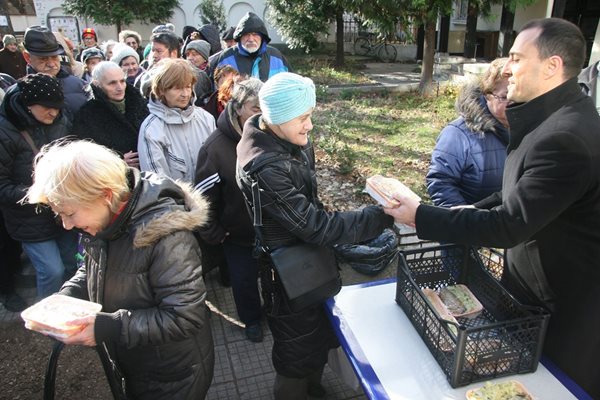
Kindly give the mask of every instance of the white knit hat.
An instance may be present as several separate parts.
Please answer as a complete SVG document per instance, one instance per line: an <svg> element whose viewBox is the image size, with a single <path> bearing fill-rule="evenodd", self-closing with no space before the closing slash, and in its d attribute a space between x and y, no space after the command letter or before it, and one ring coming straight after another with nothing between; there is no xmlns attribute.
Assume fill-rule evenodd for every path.
<svg viewBox="0 0 600 400"><path fill-rule="evenodd" d="M120 66L121 62L126 58L132 56L136 59L137 63L140 62L138 53L134 49L127 45L122 43L119 43L114 46L112 51L114 56L109 60Z"/></svg>

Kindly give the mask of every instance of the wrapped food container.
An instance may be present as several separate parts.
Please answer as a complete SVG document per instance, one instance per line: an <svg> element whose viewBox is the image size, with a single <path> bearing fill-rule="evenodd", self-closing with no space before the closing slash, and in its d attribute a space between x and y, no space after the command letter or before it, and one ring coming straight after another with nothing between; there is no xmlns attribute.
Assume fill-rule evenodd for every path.
<svg viewBox="0 0 600 400"><path fill-rule="evenodd" d="M405 313L442 369L452 387L458 387L503 376L532 372L536 371L542 351L543 342L549 318L549 314L543 308L526 306L518 302L500 283L482 260L476 248L458 245L442 245L404 251L400 253L396 294L396 301ZM428 294L450 286L460 284L467 286L482 307L477 313L448 317L436 309Z"/></svg>
<svg viewBox="0 0 600 400"><path fill-rule="evenodd" d="M385 207L393 207L398 206L398 202L393 197L394 194L401 194L413 198L417 201L421 201L421 198L409 188L396 179L392 178L384 177L380 175L374 175L366 180L366 192L380 204Z"/></svg>
<svg viewBox="0 0 600 400"><path fill-rule="evenodd" d="M94 315L102 309L102 305L96 303L58 294L54 294L33 305L22 312L21 316L25 322L25 328L32 330L61 339L68 337L80 331L82 327L78 325L70 325L71 322L84 317Z"/></svg>

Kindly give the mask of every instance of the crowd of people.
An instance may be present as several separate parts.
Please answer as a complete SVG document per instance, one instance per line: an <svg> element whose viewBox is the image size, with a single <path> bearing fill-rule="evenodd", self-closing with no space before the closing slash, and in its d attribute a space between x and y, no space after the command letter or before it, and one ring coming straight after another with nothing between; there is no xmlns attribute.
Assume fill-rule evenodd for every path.
<svg viewBox="0 0 600 400"><path fill-rule="evenodd" d="M23 251L35 269L38 299L59 293L101 303L103 312L81 319L82 331L62 340L67 344L100 346L114 362L115 374L125 379L127 395L133 398L204 398L212 381L215 356L202 274L211 268L208 255L220 250L219 266L231 286L238 315L251 342L263 341L262 321L265 316L274 341L272 359L276 374L273 390L276 399L296 400L325 396L321 378L329 350L340 346L321 304L293 311L267 250L302 242L326 246L369 241L397 222L415 226L421 239L508 248L503 282L523 303L544 306L552 315L545 347L546 354L594 397L600 394L594 375L600 325L595 309L600 282L596 268L600 250L597 226L600 222L600 119L594 105L598 64L582 72L585 42L577 26L555 18L529 22L518 36L508 58L494 60L484 75L465 84L455 104L459 117L441 130L425 181L434 206L399 196L399 207L369 206L357 211L326 211L318 197L314 151L309 136L316 99L314 82L293 72L282 52L269 45L270 39L263 21L251 11L221 36L215 26L186 27L178 38L171 23L155 27L145 47L139 34L127 29L100 44L94 28L83 29L81 49L76 49L67 38L42 26L29 26L20 46L13 35L5 35L0 53L0 205L1 294L5 308L17 312L28 306L13 288ZM251 216L259 203L262 216L262 242L258 244ZM253 185L261 187L256 200Z"/></svg>

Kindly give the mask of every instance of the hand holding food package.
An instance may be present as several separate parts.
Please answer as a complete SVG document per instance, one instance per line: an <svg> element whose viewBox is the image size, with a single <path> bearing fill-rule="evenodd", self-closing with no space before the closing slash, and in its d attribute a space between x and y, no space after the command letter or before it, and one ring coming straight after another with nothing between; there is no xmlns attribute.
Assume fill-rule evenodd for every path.
<svg viewBox="0 0 600 400"><path fill-rule="evenodd" d="M100 304L71 297L58 294L54 294L44 299L23 311L21 315L25 322L25 327L32 330L61 339L66 338L80 331L84 326L73 324L73 322L82 318L97 314L102 308Z"/></svg>
<svg viewBox="0 0 600 400"><path fill-rule="evenodd" d="M398 206L399 202L394 197L394 193L412 198L419 202L421 201L421 198L409 188L396 179L384 177L380 175L374 175L366 180L366 192L380 204L385 207L389 208Z"/></svg>

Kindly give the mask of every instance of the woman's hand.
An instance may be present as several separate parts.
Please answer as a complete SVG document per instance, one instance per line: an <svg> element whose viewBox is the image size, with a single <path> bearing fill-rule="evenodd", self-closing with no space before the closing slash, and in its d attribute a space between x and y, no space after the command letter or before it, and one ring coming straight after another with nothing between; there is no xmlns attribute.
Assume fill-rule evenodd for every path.
<svg viewBox="0 0 600 400"><path fill-rule="evenodd" d="M389 215L393 217L396 223L400 223L415 227L415 221L416 211L419 205L419 201L414 198L397 194L392 195L396 201L400 202L398 206L391 208L384 208L384 212Z"/></svg>
<svg viewBox="0 0 600 400"><path fill-rule="evenodd" d="M95 335L94 331L96 315L93 315L75 320L69 323L72 325L79 325L83 327L79 332L72 335L66 338L57 339L68 345L74 345L95 346L96 344Z"/></svg>

